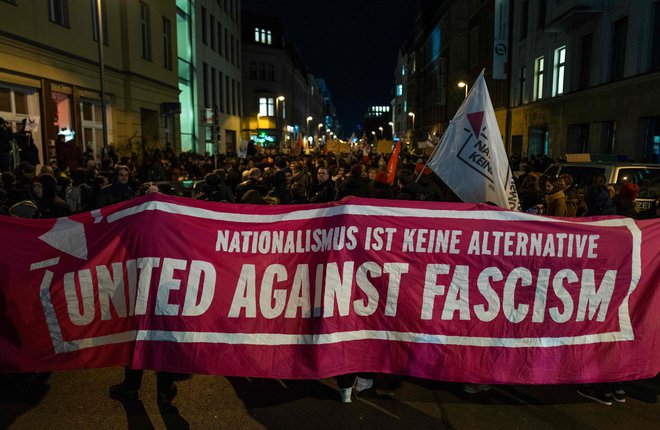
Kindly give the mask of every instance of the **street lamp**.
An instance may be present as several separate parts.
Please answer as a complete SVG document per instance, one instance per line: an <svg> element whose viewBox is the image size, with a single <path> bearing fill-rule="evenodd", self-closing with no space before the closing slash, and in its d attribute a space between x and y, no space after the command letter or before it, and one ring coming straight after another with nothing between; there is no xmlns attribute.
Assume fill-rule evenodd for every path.
<svg viewBox="0 0 660 430"><path fill-rule="evenodd" d="M312 116L308 116L306 119L306 133L308 137L310 135L309 128L309 123L313 118Z"/></svg>
<svg viewBox="0 0 660 430"><path fill-rule="evenodd" d="M461 81L456 85L460 88L464 88L464 97L467 98L468 92L468 85L466 82L462 81Z"/></svg>
<svg viewBox="0 0 660 430"><path fill-rule="evenodd" d="M412 126L411 128L414 132L415 124L415 113L411 112L410 111L408 115L412 117Z"/></svg>
<svg viewBox="0 0 660 430"><path fill-rule="evenodd" d="M380 131L381 138L383 138L383 127L378 127L378 128Z"/></svg>
<svg viewBox="0 0 660 430"><path fill-rule="evenodd" d="M391 126L392 130L392 137L394 138L395 131L394 128L394 123L390 121L388 124Z"/></svg>
<svg viewBox="0 0 660 430"><path fill-rule="evenodd" d="M281 152L284 139L284 133L281 127L280 128L279 113L279 102L283 103L282 112L282 116L283 120L285 116L285 111L284 113L285 107L284 103L285 101L285 97L283 96L278 96L276 99L276 126L278 130L279 138L280 142L279 143L279 148L280 152Z"/></svg>

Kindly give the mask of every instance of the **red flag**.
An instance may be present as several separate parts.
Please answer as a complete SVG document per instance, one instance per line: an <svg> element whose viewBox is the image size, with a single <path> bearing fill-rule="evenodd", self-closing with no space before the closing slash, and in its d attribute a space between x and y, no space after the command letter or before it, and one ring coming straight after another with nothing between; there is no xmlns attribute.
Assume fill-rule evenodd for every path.
<svg viewBox="0 0 660 430"><path fill-rule="evenodd" d="M398 162L400 147L400 141L398 141L394 149L390 158L387 166L388 178L388 184L393 185L395 180L397 164Z"/></svg>

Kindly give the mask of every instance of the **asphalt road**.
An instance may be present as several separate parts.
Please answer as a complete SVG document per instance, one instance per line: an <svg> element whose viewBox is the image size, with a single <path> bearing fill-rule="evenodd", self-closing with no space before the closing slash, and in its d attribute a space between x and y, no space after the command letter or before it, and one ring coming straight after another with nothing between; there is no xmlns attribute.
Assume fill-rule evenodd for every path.
<svg viewBox="0 0 660 430"><path fill-rule="evenodd" d="M535 429L660 429L660 377L627 384L628 398L626 403L604 406L583 398L576 394L574 386L496 386L486 392L471 395L463 392L460 384L444 383L385 375L376 375L376 387L348 404L341 404L334 379L315 381L257 379L197 375L177 381L179 393L174 402L176 409L162 415L155 404L155 373L146 371L139 401L126 405L108 398L108 386L121 381L123 369L114 368L58 372L26 382L8 382L4 376L0 385L0 428L19 429L88 429L92 430L119 429L341 429L485 429L492 430Z"/></svg>

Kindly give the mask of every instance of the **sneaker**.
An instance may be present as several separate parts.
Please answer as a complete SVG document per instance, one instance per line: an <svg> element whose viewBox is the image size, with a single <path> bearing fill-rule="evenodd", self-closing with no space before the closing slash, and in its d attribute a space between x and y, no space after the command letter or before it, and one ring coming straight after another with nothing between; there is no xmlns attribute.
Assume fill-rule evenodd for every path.
<svg viewBox="0 0 660 430"><path fill-rule="evenodd" d="M488 391L492 386L489 384L464 384L463 389L464 392L471 394L476 394L482 391Z"/></svg>
<svg viewBox="0 0 660 430"><path fill-rule="evenodd" d="M593 388L585 387L581 387L576 390L579 395L597 402L603 405L609 406L612 405L612 393L603 393L598 391Z"/></svg>
<svg viewBox="0 0 660 430"><path fill-rule="evenodd" d="M352 401L351 397L352 393L352 388L340 388L341 403L351 403Z"/></svg>
<svg viewBox="0 0 660 430"><path fill-rule="evenodd" d="M122 383L111 386L109 389L109 395L112 399L123 402L130 401L134 401L138 399L139 395L137 390L133 390L127 389L123 383Z"/></svg>
<svg viewBox="0 0 660 430"><path fill-rule="evenodd" d="M371 378L362 378L358 376L356 379L354 386L356 393L360 393L361 392L369 389L373 387L373 379Z"/></svg>
<svg viewBox="0 0 660 430"><path fill-rule="evenodd" d="M157 393L157 403L160 409L165 409L171 407L171 404L176 395L178 391L176 384L172 383L169 388L165 391Z"/></svg>
<svg viewBox="0 0 660 430"><path fill-rule="evenodd" d="M612 399L618 403L625 403L626 401L626 394L625 390L621 389L616 389L612 394Z"/></svg>

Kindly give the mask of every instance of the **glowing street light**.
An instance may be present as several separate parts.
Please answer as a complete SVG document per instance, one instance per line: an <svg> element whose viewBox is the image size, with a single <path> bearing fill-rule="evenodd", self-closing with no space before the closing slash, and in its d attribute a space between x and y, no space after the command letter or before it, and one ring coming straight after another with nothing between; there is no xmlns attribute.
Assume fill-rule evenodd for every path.
<svg viewBox="0 0 660 430"><path fill-rule="evenodd" d="M309 130L309 123L313 118L312 116L308 116L306 119L306 133L308 137L310 133Z"/></svg>
<svg viewBox="0 0 660 430"><path fill-rule="evenodd" d="M411 112L410 111L408 115L412 117L412 130L414 130L415 126L415 113Z"/></svg>
<svg viewBox="0 0 660 430"><path fill-rule="evenodd" d="M383 127L378 127L378 128L380 132L381 138L383 137Z"/></svg>
<svg viewBox="0 0 660 430"><path fill-rule="evenodd" d="M395 132L394 127L394 123L391 121L387 123L391 126L392 130L392 137L394 137Z"/></svg>
<svg viewBox="0 0 660 430"><path fill-rule="evenodd" d="M282 107L282 119L286 118L285 117L285 97L283 96L278 96L276 99L276 126L278 130L280 137L279 149L282 150L282 144L284 140L284 133L281 127L280 128L279 113L279 102L282 102L283 106Z"/></svg>
<svg viewBox="0 0 660 430"><path fill-rule="evenodd" d="M456 85L460 88L464 88L464 97L467 98L468 92L468 85L466 82L462 81L461 81Z"/></svg>

